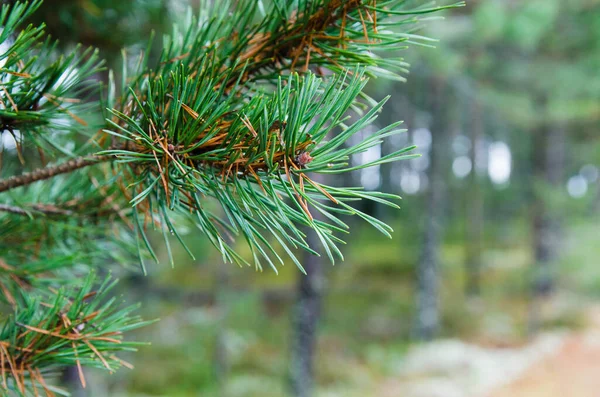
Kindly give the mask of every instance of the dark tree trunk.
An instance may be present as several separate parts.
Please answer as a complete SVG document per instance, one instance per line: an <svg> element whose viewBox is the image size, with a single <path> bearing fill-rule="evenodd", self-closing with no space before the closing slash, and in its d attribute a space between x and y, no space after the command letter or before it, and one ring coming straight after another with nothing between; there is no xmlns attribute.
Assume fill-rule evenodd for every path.
<svg viewBox="0 0 600 397"><path fill-rule="evenodd" d="M219 264L216 270L215 295L215 307L218 314L218 318L216 326L215 344L214 351L214 363L215 377L221 391L221 395L225 394L225 389L230 367L227 352L227 319L229 306L227 297L228 293L229 278L228 269L226 264Z"/></svg>
<svg viewBox="0 0 600 397"><path fill-rule="evenodd" d="M291 387L293 395L297 397L311 397L314 393L314 358L317 342L317 328L320 316L322 295L325 278L322 263L319 257L305 253L303 263L307 275L299 273L299 279L297 285L297 296L292 321L293 333L291 347ZM316 247L319 243L319 239L313 231L309 231L307 239L310 246Z"/></svg>
<svg viewBox="0 0 600 397"><path fill-rule="evenodd" d="M65 389L70 393L71 397L84 397L88 396L88 394L82 385L79 375L78 369L76 366L72 366L65 369L62 374L62 383Z"/></svg>
<svg viewBox="0 0 600 397"><path fill-rule="evenodd" d="M595 194L595 199L592 204L591 211L592 216L599 214L600 214L600 183L597 183L597 186Z"/></svg>
<svg viewBox="0 0 600 397"><path fill-rule="evenodd" d="M533 194L533 213L532 222L535 265L533 273L532 297L530 317L530 333L536 333L540 326L541 301L553 293L556 287L555 272L554 266L559 255L561 243L561 220L557 210L548 196L555 194L557 189L561 189L564 177L566 142L565 126L561 125L542 125L534 132L533 149L533 167L535 188Z"/></svg>
<svg viewBox="0 0 600 397"><path fill-rule="evenodd" d="M436 78L432 80L432 102L433 122L431 128L432 138L430 164L428 171L429 187L427 194L427 209L422 250L417 270L417 306L415 336L420 340L429 340L435 337L439 328L438 289L439 256L442 224L446 191L445 184L445 170L447 166L445 160L447 148L447 130L444 104L444 81Z"/></svg>
<svg viewBox="0 0 600 397"><path fill-rule="evenodd" d="M393 179L392 163L389 163L380 165L380 171L379 173L381 182L379 190L383 192L390 193L394 192ZM377 204L376 209L375 216L381 220L389 219L393 214L388 206ZM385 139L381 144L381 156L384 157L398 149L394 144L394 142L390 139Z"/></svg>
<svg viewBox="0 0 600 397"><path fill-rule="evenodd" d="M385 122L390 124L402 120L404 122L400 128L408 130L407 132L384 140L382 144L382 157L388 155L393 152L411 145L410 135L413 128L414 110L412 105L408 99L408 95L401 95L391 104L392 109ZM381 191L388 193L398 193L400 190L400 180L401 172L399 172L399 167L410 167L410 161L402 161L398 163L387 163L381 165ZM378 205L378 218L383 219L388 219L398 214L396 210L387 206L382 205Z"/></svg>
<svg viewBox="0 0 600 397"><path fill-rule="evenodd" d="M470 129L471 147L470 157L472 166L467 197L465 201L467 214L466 227L466 294L471 297L475 297L480 295L481 287L481 274L483 242L484 202L480 177L477 173L477 164L480 162L478 150L484 134L484 124L482 108L478 98L473 99L472 117Z"/></svg>
<svg viewBox="0 0 600 397"><path fill-rule="evenodd" d="M563 183L565 160L565 137L564 126L553 126L536 132L534 153L534 163L535 180L541 182L542 188L535 191L534 216L533 224L534 234L534 246L535 258L537 266L534 284L534 296L545 296L553 292L555 285L553 264L557 260L559 252L561 239L561 220L556 210L546 197L544 191L548 190L550 194L555 193L557 189L561 189Z"/></svg>

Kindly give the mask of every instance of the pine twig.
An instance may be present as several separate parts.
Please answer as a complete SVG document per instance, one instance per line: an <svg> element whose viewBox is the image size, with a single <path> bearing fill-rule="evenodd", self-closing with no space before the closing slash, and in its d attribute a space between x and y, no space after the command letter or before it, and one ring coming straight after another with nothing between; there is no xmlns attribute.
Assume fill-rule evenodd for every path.
<svg viewBox="0 0 600 397"><path fill-rule="evenodd" d="M113 156L107 155L92 155L94 156L80 157L52 167L42 168L36 170L32 172L21 175L11 177L6 179L0 180L0 193L19 187L28 185L41 180L46 180L58 175L68 173L88 166L107 161L113 158Z"/></svg>
<svg viewBox="0 0 600 397"><path fill-rule="evenodd" d="M0 204L0 212L6 212L14 214L28 216L31 212L35 212L42 213L48 215L63 215L67 216L73 214L73 211L57 207L53 205L43 204L34 204L30 205L31 210L21 207L4 204Z"/></svg>
<svg viewBox="0 0 600 397"><path fill-rule="evenodd" d="M3 204L0 204L0 212L6 212L14 214L27 216L28 212L22 208L20 207Z"/></svg>
<svg viewBox="0 0 600 397"><path fill-rule="evenodd" d="M310 53L314 36L322 35L325 30L339 21L343 21L348 13L363 6L360 0L332 0L331 2L308 17L304 24L298 25L296 20L304 15L295 15L293 20L288 22L275 38L271 33L259 35L250 40L249 48L239 55L239 67L246 67L241 82L245 82L262 69L269 67L283 58L292 58L291 71L295 71L295 65L302 56L306 57L305 64L310 63ZM236 76L227 82L229 88L236 83ZM249 66L243 66L247 60L253 60ZM342 25L341 30L342 34L346 26ZM261 61L269 60L266 65Z"/></svg>

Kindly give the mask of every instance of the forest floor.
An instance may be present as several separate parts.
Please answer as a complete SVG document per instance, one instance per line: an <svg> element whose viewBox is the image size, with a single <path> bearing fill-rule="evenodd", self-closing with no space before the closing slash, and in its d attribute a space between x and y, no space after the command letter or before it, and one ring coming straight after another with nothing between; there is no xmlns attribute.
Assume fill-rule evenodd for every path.
<svg viewBox="0 0 600 397"><path fill-rule="evenodd" d="M529 343L519 346L484 346L453 340L438 341L422 345L411 350L407 356L403 368L399 371L398 376L383 383L377 395L387 397L505 397L600 397L600 306L587 312L588 324L580 331L549 332L541 334Z"/></svg>
<svg viewBox="0 0 600 397"><path fill-rule="evenodd" d="M485 255L486 270L480 299L468 299L464 293L464 247L457 243L444 245L443 285L440 291L442 331L443 339L423 344L411 343L414 294L414 265L418 256L416 238L409 233L413 229L397 227L406 246L402 251L365 229L355 239L361 244L350 244L348 257L354 258L340 272L333 268L328 274L328 293L325 298L315 365L319 397L600 397L600 265L600 247L597 243L597 221L570 228L565 258L557 266L557 283L560 287L554 297L534 311L529 303L530 251L525 243L527 234L517 226L509 230L516 235L488 248ZM280 274L233 270L222 300L227 316L211 302L219 261L205 259L202 265L184 260L174 269L159 269L147 279L151 287L131 288L144 296L143 314L147 318L162 318L159 323L138 331L135 338L153 343L129 359L137 363L135 371L107 378L99 372L91 394L95 397L203 396L210 397L288 397L290 321L297 270L292 265L281 269ZM227 380L220 386L215 377L214 355L218 341L226 346L228 371ZM526 338L532 312L538 314L542 331L533 339ZM192 239L188 246L200 245Z"/></svg>
<svg viewBox="0 0 600 397"><path fill-rule="evenodd" d="M558 352L547 357L534 365L526 371L515 381L490 393L486 397L599 397L600 390L600 308L595 308L589 312L589 329L567 336Z"/></svg>

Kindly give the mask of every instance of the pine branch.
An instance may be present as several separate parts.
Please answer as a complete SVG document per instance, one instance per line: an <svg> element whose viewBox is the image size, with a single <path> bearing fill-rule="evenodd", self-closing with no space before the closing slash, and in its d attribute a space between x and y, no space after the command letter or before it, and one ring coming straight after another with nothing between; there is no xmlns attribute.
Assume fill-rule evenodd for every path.
<svg viewBox="0 0 600 397"><path fill-rule="evenodd" d="M19 156L23 142L35 145L42 153L46 152L67 154L73 156L71 146L77 141L72 138L74 134L82 134L89 138L97 130L90 122L93 118L94 113L101 114L102 108L98 101L88 101L92 95L99 93L102 84L93 77L103 69L103 62L99 60L97 51L90 48L83 50L79 46L67 54L56 57L56 42L44 37L43 26L27 25L27 19L41 6L41 0L35 0L28 2L5 2L0 9L0 86L0 129L11 132L18 131L20 141L16 141Z"/></svg>
<svg viewBox="0 0 600 397"><path fill-rule="evenodd" d="M320 0L305 3L291 10L282 4L276 5L266 19L268 23L248 32L238 31L232 36L239 39L232 52L231 59L237 64L236 71L244 74L239 83L264 80L272 82L278 75L311 70L322 76L325 68L336 73L346 73L361 65L366 68L367 76L379 76L403 80L399 73L406 73L408 65L402 59L391 56L390 52L402 49L408 44L425 44L431 39L414 34L421 26L418 16L449 8L464 6L464 1L447 6L425 8L420 7L410 10L405 9L407 2L403 0L382 1L372 0ZM405 31L389 31L388 26L403 26ZM234 85L237 81L235 75L227 84ZM376 53L386 51L386 57L382 58ZM249 7L245 2L240 8Z"/></svg>
<svg viewBox="0 0 600 397"><path fill-rule="evenodd" d="M257 269L267 263L275 271L285 260L275 241L301 270L305 270L296 256L299 249L318 254L306 239L305 227L313 229L330 261L344 257L339 247L349 228L342 216L359 216L389 238L393 230L383 222L355 208L354 202L365 199L397 208L395 195L319 183L314 174L338 174L414 157L410 146L365 164L351 165L351 157L373 148L392 135L402 133L398 123L364 132L375 122L385 101L372 101L363 91L370 77L380 76L400 80L408 67L402 58L387 55L410 44L425 44L429 39L415 34L420 25L419 16L445 7L407 9L412 2L404 0L273 0L265 13L256 0L201 0L198 20L191 15L165 38L158 62L150 66L147 51L135 66L125 58L121 85L111 77L105 104L89 98L100 89L98 83L89 79L103 67L93 50L77 51L57 58L52 40L40 41L44 35L42 27L22 26L41 1L2 6L0 17L0 55L0 127L14 133L19 156L23 143L68 156L70 161L0 180L0 192L10 192L0 207L0 296L16 310L0 330L0 388L20 394L52 393L44 377L67 365L77 366L84 384L82 365L98 366L111 370L122 363L111 353L134 346L122 342L120 333L144 325L126 309L119 311L107 296L108 282L95 294L89 277L80 289L57 291L53 287L77 282L77 271L117 262L126 264L135 253L142 263L147 254L157 259L147 234L148 224L161 229L172 264L169 234L183 242L176 227L181 215L195 224L221 253L225 262L249 263L232 245L232 237L240 236L246 241ZM86 136L83 146L73 147L75 133ZM106 117L105 125L90 125L95 115ZM113 167L86 168L110 160ZM95 146L105 150L89 155Z"/></svg>
<svg viewBox="0 0 600 397"><path fill-rule="evenodd" d="M32 212L36 212L41 213L47 215L54 215L69 216L74 214L73 211L57 207L57 206L45 204L30 204L26 207L32 208L29 210L24 207L13 206L4 204L0 204L0 212L6 212L19 215L27 216L31 216Z"/></svg>
<svg viewBox="0 0 600 397"><path fill-rule="evenodd" d="M121 190L120 174L116 168L109 169L105 167L90 167L76 170L71 173L58 175L48 180L35 183L6 192L1 198L2 205L24 210L26 215L19 211L0 211L0 256L18 268L22 268L31 263L55 263L58 258L62 264L69 264L72 270L61 275L66 281L76 277L78 273L77 269L92 268L97 265L106 266L113 263L127 263L135 252L135 241L132 233L133 228L129 219L131 212L129 205Z"/></svg>
<svg viewBox="0 0 600 397"><path fill-rule="evenodd" d="M363 0L332 0L327 2L322 6L313 10L308 8L299 15L292 14L291 19L269 32L259 33L250 38L247 48L242 53L238 55L236 60L245 73L241 82L252 79L254 75L265 69L289 60L289 72L295 72L302 55L306 59L300 67L306 73L311 62L310 55L314 48L313 41L325 38L340 47L345 46L343 32L348 14L362 8L371 21L376 21L376 17L371 16L370 11L364 8ZM334 27L338 21L342 23L340 37L326 36L325 31L327 27ZM235 84L236 80L230 80L229 84Z"/></svg>
<svg viewBox="0 0 600 397"><path fill-rule="evenodd" d="M14 391L26 396L26 390L36 390L36 396L40 391L47 396L54 395L45 378L56 376L63 367L77 366L82 384L85 388L85 377L81 366L91 366L105 369L112 373L121 366L132 368L131 365L116 357L115 353L123 351L134 351L139 344L123 341L122 331L131 330L148 324L131 315L135 307L118 308L113 299L107 299L107 295L116 284L107 278L97 290L93 290L95 277L92 273L85 281L82 288L78 290L61 290L50 293L47 297L52 303L24 296L24 307L16 309L14 315L9 318L0 333L0 372L2 381L0 387L6 392Z"/></svg>
<svg viewBox="0 0 600 397"><path fill-rule="evenodd" d="M49 179L62 174L73 172L73 171L103 162L111 160L113 157L109 155L91 155L93 156L80 157L51 167L41 168L31 172L11 177L6 179L0 180L0 193L19 187L26 186L39 181Z"/></svg>
<svg viewBox="0 0 600 397"><path fill-rule="evenodd" d="M24 302L22 298L24 294L30 294L44 292L50 287L57 278L57 274L61 269L65 269L72 266L74 257L70 256L61 256L57 255L47 260L27 261L16 266L0 257L0 298L14 308L18 308Z"/></svg>
<svg viewBox="0 0 600 397"><path fill-rule="evenodd" d="M389 236L392 229L381 222L353 208L346 202L364 198L395 206L389 199L394 200L396 196L348 189L337 189L319 184L309 177L309 172L332 173L372 166L414 156L406 154L412 147L359 167L347 168L348 157L380 143L381 138L400 132L397 123L374 134L355 147L339 150L344 141L375 120L383 102L377 105L354 123L347 125L344 116L356 100L367 81L360 70L349 76L322 81L310 73L302 78L293 74L272 93L256 96L233 112L229 106L236 99L213 85L220 83L204 76L211 69L197 70L193 81L183 69L165 79L161 78L149 82L146 102L134 95L128 111L145 117L133 117L114 110L113 135L130 143L129 147L100 153L114 155L120 163L128 163L142 171L132 175L128 185L136 187L131 200L142 217L148 215L146 208L154 208L161 223L169 224L168 213L173 210L197 214L201 229L221 251L226 261L245 262L228 244L224 233L242 234L253 252L256 266L260 268L259 256L276 269L267 251L283 262L260 231L267 231L273 235L296 264L301 267L292 250L299 247L310 250L299 227L308 226L317 229L329 258L342 257L337 245L341 241L333 232L345 232L347 227L335 214L358 215ZM205 210L198 196L199 192L203 195L213 197L220 203L229 223ZM328 222L314 220L309 207L324 213ZM336 208L325 206L320 200L330 201ZM139 225L138 233L143 234L145 230ZM333 140L326 139L336 130Z"/></svg>
<svg viewBox="0 0 600 397"><path fill-rule="evenodd" d="M23 208L4 204L0 204L0 211L4 212L8 212L14 214L23 215L27 216L29 213L25 210Z"/></svg>
<svg viewBox="0 0 600 397"><path fill-rule="evenodd" d="M241 234L250 246L257 269L263 259L275 270L271 256L284 263L262 232L271 234L301 269L292 250L302 248L314 253L301 230L305 226L315 229L329 258L343 257L337 245L344 242L335 233L347 233L347 225L339 219L339 215L355 215L361 217L387 236L391 236L391 227L349 205L351 201L366 199L397 207L392 201L399 197L373 192L363 192L356 188L335 188L316 183L308 173L341 173L413 157L407 148L370 163L354 167L348 167L349 157L379 144L384 137L401 132L396 124L385 128L347 150L339 149L346 140L374 121L383 103L374 102L362 92L369 76L382 76L399 79L407 65L401 60L382 59L376 52L400 49L408 43L421 43L428 40L413 33L419 26L418 15L436 11L446 7L406 9L408 3L402 0L379 2L372 0L331 0L301 1L296 7L279 0L262 16L255 1L202 2L200 22L189 15L184 31L174 30L172 37L166 37L159 62L153 67L147 65L148 56L143 56L133 70L127 70L120 98L111 87L108 98L110 116L106 132L112 135L110 142L127 142L128 146L103 152L135 167L125 184L133 189L127 196L135 208L134 218L141 241L156 260L141 220L157 219L163 230L175 231L169 218L172 211L196 215L198 226L222 253L224 261L247 263L228 243L230 235ZM210 196L222 206L223 218L205 209L200 197ZM347 125L346 114L367 108L365 116ZM323 82L314 75L323 74L322 67L335 73ZM323 220L315 221L311 211L324 213ZM396 25L406 29L401 32L390 29ZM295 70L303 71L304 79L295 74ZM373 109L361 102L365 97ZM377 29L381 22L386 29ZM269 82L261 87L257 82Z"/></svg>

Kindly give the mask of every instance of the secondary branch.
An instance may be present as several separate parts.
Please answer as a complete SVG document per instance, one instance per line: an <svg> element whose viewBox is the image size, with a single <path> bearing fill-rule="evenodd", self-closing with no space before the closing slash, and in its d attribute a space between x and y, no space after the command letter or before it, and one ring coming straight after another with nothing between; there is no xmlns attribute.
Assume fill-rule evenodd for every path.
<svg viewBox="0 0 600 397"><path fill-rule="evenodd" d="M41 180L45 180L61 174L69 173L78 169L84 168L101 162L107 161L113 158L113 156L107 155L94 155L90 156L76 158L61 164L45 168L38 169L32 172L23 174L0 180L0 193L19 187L28 185Z"/></svg>
<svg viewBox="0 0 600 397"><path fill-rule="evenodd" d="M59 215L68 216L73 214L73 211L65 209L60 208L53 205L45 204L36 204L30 205L26 208L15 206L8 205L4 204L0 204L0 212L6 212L19 215L28 216L32 213L42 213L48 215Z"/></svg>

